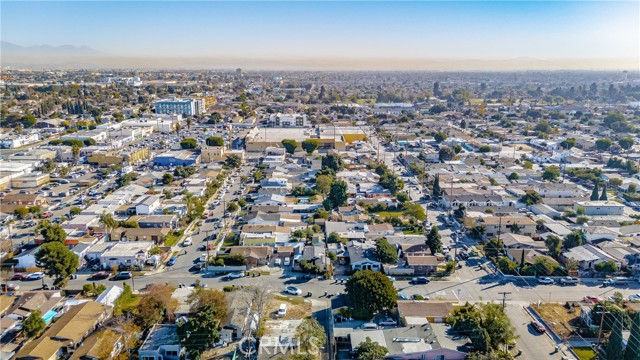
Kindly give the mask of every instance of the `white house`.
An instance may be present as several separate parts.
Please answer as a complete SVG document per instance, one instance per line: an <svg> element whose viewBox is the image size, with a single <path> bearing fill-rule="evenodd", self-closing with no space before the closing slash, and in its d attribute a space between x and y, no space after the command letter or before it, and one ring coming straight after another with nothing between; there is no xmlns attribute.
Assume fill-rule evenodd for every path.
<svg viewBox="0 0 640 360"><path fill-rule="evenodd" d="M136 206L136 215L148 215L152 214L159 208L161 204L160 197L156 195L150 195L141 199L141 200Z"/></svg>
<svg viewBox="0 0 640 360"><path fill-rule="evenodd" d="M110 248L104 251L100 256L100 264L105 268L110 268L121 265L129 266L142 265L148 258L150 249L154 246L154 242L150 241L136 241L134 242L119 242L115 244Z"/></svg>
<svg viewBox="0 0 640 360"><path fill-rule="evenodd" d="M576 211L580 208L584 208L584 215L622 215L624 211L624 205L614 201L599 201L590 201L576 202L574 205L574 210Z"/></svg>
<svg viewBox="0 0 640 360"><path fill-rule="evenodd" d="M138 356L140 360L179 360L182 353L182 348L180 344L180 339L177 332L177 324L155 324L138 350Z"/></svg>
<svg viewBox="0 0 640 360"><path fill-rule="evenodd" d="M41 246L39 246L26 251L25 251L14 257L17 262L15 266L18 268L22 268L24 269L28 268L32 268L36 266L36 262L35 255L39 250Z"/></svg>

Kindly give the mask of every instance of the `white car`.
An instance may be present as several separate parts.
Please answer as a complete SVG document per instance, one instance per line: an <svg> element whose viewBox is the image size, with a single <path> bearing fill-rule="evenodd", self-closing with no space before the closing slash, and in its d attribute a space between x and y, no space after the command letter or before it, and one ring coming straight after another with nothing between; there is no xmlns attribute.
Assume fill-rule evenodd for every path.
<svg viewBox="0 0 640 360"><path fill-rule="evenodd" d="M302 293L302 291L296 287L292 286L289 286L285 288L285 293L289 293L288 294L300 296Z"/></svg>
<svg viewBox="0 0 640 360"><path fill-rule="evenodd" d="M24 278L27 280L38 280L43 278L45 274L42 272L35 272L29 274Z"/></svg>
<svg viewBox="0 0 640 360"><path fill-rule="evenodd" d="M206 262L207 258L207 254L201 254L200 259L199 257L199 261L203 263Z"/></svg>
<svg viewBox="0 0 640 360"><path fill-rule="evenodd" d="M192 239L191 237L187 237L183 243L184 248L185 247L193 245L192 244Z"/></svg>
<svg viewBox="0 0 640 360"><path fill-rule="evenodd" d="M537 282L541 284L554 284L554 280L548 277L540 277L542 278L538 278Z"/></svg>
<svg viewBox="0 0 640 360"><path fill-rule="evenodd" d="M393 319L389 317L387 317L379 322L378 325L383 326L396 326L397 324L397 322Z"/></svg>
<svg viewBox="0 0 640 360"><path fill-rule="evenodd" d="M568 277L564 277L560 279L560 283L562 284L569 285L573 285L578 284L578 281L580 281L576 278Z"/></svg>
<svg viewBox="0 0 640 360"><path fill-rule="evenodd" d="M234 273L230 273L226 276L230 279L235 279L244 277L246 275L242 272L232 272Z"/></svg>

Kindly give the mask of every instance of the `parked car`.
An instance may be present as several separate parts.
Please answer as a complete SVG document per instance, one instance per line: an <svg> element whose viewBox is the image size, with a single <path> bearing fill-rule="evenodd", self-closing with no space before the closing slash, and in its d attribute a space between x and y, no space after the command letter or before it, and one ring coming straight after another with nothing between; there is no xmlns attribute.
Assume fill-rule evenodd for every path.
<svg viewBox="0 0 640 360"><path fill-rule="evenodd" d="M21 287L19 286L21 285L12 283L6 284L2 283L4 284L0 284L0 290L4 292L15 291L16 291Z"/></svg>
<svg viewBox="0 0 640 360"><path fill-rule="evenodd" d="M420 276L422 277L415 277L411 279L411 283L416 284L426 284L430 282L430 280L426 277Z"/></svg>
<svg viewBox="0 0 640 360"><path fill-rule="evenodd" d="M633 294L629 296L629 301L635 303L640 302L640 293L636 293L638 294Z"/></svg>
<svg viewBox="0 0 640 360"><path fill-rule="evenodd" d="M231 273L230 273L226 276L230 279L234 279L241 278L245 276L244 272L233 272Z"/></svg>
<svg viewBox="0 0 640 360"><path fill-rule="evenodd" d="M125 272L119 272L114 278L114 280L122 280L131 279L132 275L132 273L128 271L123 271Z"/></svg>
<svg viewBox="0 0 640 360"><path fill-rule="evenodd" d="M206 255L208 254L201 254L201 256L199 258L199 262L204 263L206 262L208 256Z"/></svg>
<svg viewBox="0 0 640 360"><path fill-rule="evenodd" d="M27 275L23 280L39 280L43 278L45 274L42 272L35 272Z"/></svg>
<svg viewBox="0 0 640 360"><path fill-rule="evenodd" d="M301 296L302 292L299 288L293 286L289 286L285 288L285 293L293 295Z"/></svg>
<svg viewBox="0 0 640 360"><path fill-rule="evenodd" d="M172 257L167 261L166 265L168 266L172 266L175 265L176 261L177 263L177 259L176 257Z"/></svg>
<svg viewBox="0 0 640 360"><path fill-rule="evenodd" d="M98 280L102 279L106 279L110 277L110 273L101 271L101 272L94 273L91 278L94 279Z"/></svg>
<svg viewBox="0 0 640 360"><path fill-rule="evenodd" d="M12 280L24 280L22 279L26 278L27 274L23 273L15 273L11 279Z"/></svg>
<svg viewBox="0 0 640 360"><path fill-rule="evenodd" d="M569 277L564 277L560 279L560 283L566 285L574 285L578 284L579 280L577 278Z"/></svg>
<svg viewBox="0 0 640 360"><path fill-rule="evenodd" d="M541 284L554 284L554 280L548 277L542 277L537 279L537 282Z"/></svg>
<svg viewBox="0 0 640 360"><path fill-rule="evenodd" d="M531 321L531 323L530 324L535 331L541 334L546 332L546 330L543 325L536 321Z"/></svg>
<svg viewBox="0 0 640 360"><path fill-rule="evenodd" d="M397 299L400 300L407 300L411 299L407 295L400 293L397 294Z"/></svg>
<svg viewBox="0 0 640 360"><path fill-rule="evenodd" d="M390 317L387 317L378 322L378 325L383 326L395 326L397 325L397 321Z"/></svg>
<svg viewBox="0 0 640 360"><path fill-rule="evenodd" d="M630 280L629 278L623 277L616 277L605 280L603 283L603 285L607 286L608 285L623 285L627 284Z"/></svg>
<svg viewBox="0 0 640 360"><path fill-rule="evenodd" d="M588 295L583 298L584 303L585 302L590 303L599 303L601 300L602 299L596 296L592 296Z"/></svg>
<svg viewBox="0 0 640 360"><path fill-rule="evenodd" d="M184 248L185 247L187 246L191 246L192 244L192 239L191 237L187 237L183 243Z"/></svg>

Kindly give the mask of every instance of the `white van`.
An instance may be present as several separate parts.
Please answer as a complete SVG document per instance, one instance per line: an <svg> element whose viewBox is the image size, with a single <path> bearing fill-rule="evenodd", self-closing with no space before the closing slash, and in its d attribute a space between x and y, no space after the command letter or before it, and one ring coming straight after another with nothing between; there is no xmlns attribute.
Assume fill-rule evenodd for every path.
<svg viewBox="0 0 640 360"><path fill-rule="evenodd" d="M379 326L375 323L364 323L361 327L361 329L366 330L378 330L379 328Z"/></svg>
<svg viewBox="0 0 640 360"><path fill-rule="evenodd" d="M282 303L279 308L278 311L278 317L284 317L286 315L287 311L287 305L284 303Z"/></svg>
<svg viewBox="0 0 640 360"><path fill-rule="evenodd" d="M290 264L290 258L286 257L288 258L284 258L284 261L283 265L285 266L289 266Z"/></svg>

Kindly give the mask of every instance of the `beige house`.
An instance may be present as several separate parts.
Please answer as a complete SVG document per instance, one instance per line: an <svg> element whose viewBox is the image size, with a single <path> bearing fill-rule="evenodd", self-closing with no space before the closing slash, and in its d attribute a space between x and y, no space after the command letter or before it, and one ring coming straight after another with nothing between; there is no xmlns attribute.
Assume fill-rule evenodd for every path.
<svg viewBox="0 0 640 360"><path fill-rule="evenodd" d="M486 227L485 235L489 237L497 236L498 233L508 233L521 234L527 236L533 236L536 232L536 222L525 216L506 216L500 217L493 216L489 217L483 218L478 222Z"/></svg>

